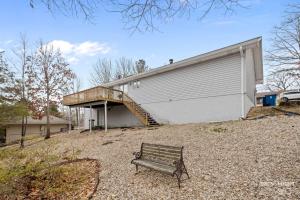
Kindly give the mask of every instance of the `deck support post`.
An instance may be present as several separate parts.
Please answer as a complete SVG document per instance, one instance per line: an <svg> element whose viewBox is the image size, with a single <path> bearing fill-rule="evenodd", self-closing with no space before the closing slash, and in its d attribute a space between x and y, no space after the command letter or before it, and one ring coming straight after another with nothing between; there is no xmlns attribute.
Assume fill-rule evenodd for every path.
<svg viewBox="0 0 300 200"><path fill-rule="evenodd" d="M69 126L68 133L71 133L72 126L71 113L71 108L69 105L69 118L68 116L69 120Z"/></svg>
<svg viewBox="0 0 300 200"><path fill-rule="evenodd" d="M78 123L77 121L78 125L77 123L78 129L79 131L80 127L80 107L78 107L77 110L78 112L77 113L78 117L77 115Z"/></svg>
<svg viewBox="0 0 300 200"><path fill-rule="evenodd" d="M105 128L105 132L107 132L107 101L105 101L104 104L104 118Z"/></svg>
<svg viewBox="0 0 300 200"><path fill-rule="evenodd" d="M89 122L89 131L91 134L92 130L92 107L90 104L90 110L89 108L90 112L90 116L89 119L90 117Z"/></svg>

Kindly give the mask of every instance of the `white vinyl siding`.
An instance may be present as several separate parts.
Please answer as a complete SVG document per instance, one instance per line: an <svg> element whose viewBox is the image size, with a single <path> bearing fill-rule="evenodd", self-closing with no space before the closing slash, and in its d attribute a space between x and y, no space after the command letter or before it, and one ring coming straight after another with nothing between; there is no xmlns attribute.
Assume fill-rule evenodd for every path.
<svg viewBox="0 0 300 200"><path fill-rule="evenodd" d="M174 70L148 77L139 79L139 88L135 87L134 83L129 81L128 95L132 98L154 117L160 123L168 123L173 124L214 121L221 121L237 119L241 116L242 105L241 100L241 58L239 53L228 56Z"/></svg>
<svg viewBox="0 0 300 200"><path fill-rule="evenodd" d="M248 97L253 103L254 105L255 101L256 85L255 77L254 64L253 50L252 49L248 49L246 50L245 65L246 63L245 67L246 75L245 74L246 86L246 93Z"/></svg>
<svg viewBox="0 0 300 200"><path fill-rule="evenodd" d="M124 105L120 105L118 106L110 106L109 105L107 114L108 124L107 124L109 128L116 127L123 127L138 126L142 126L142 123L127 109ZM104 127L104 107L96 109L92 109L92 119L94 119L94 126L98 125ZM90 113L89 108L85 108L84 112L85 122L84 127L85 129L89 129L89 123ZM99 110L99 119L97 119L97 110ZM96 122L99 121L99 124Z"/></svg>
<svg viewBox="0 0 300 200"><path fill-rule="evenodd" d="M239 94L241 90L240 70L241 64L240 54L235 54L230 56L191 66L186 67L172 71L141 79L139 88L134 87L132 83L129 84L128 93L137 103L142 104L165 102L192 99L213 97L231 95Z"/></svg>
<svg viewBox="0 0 300 200"><path fill-rule="evenodd" d="M256 89L255 72L254 57L253 50L251 49L247 49L245 53L245 73L244 77L245 85L244 102L244 106L245 116L244 116L245 118L247 114L251 108L251 107L255 106L255 98Z"/></svg>
<svg viewBox="0 0 300 200"><path fill-rule="evenodd" d="M240 52L205 62L184 67L142 78L122 84L128 84L128 95L144 108L158 123L165 124L176 124L205 122L235 120L242 117L242 109L244 107L245 115L254 104L255 94L255 82L254 59L252 50L247 49L244 53L244 74L243 78L244 84L244 88L242 91L242 65ZM117 127L138 126L142 125L134 115L124 106L112 106L108 111L108 127ZM85 127L88 128L89 111L85 108L85 118L86 120ZM100 125L104 124L103 115L103 109L100 109ZM96 126L96 110L93 109L93 117ZM121 85L117 85L112 87L119 89Z"/></svg>
<svg viewBox="0 0 300 200"><path fill-rule="evenodd" d="M165 124L176 124L191 123L208 122L212 122L234 120L241 118L241 94L235 94L237 95L232 95L213 97L193 99L178 101L167 102L148 104L141 105L154 116L153 117L160 123Z"/></svg>

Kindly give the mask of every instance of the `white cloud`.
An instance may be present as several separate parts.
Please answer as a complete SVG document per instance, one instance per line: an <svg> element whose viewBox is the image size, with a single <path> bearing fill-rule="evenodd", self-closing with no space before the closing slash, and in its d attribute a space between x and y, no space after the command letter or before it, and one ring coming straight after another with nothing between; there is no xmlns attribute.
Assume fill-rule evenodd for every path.
<svg viewBox="0 0 300 200"><path fill-rule="evenodd" d="M50 42L49 41L48 45L53 46L54 49L58 49L64 54L72 54L73 52L74 47L75 45L70 43L66 41L60 40L54 40Z"/></svg>
<svg viewBox="0 0 300 200"><path fill-rule="evenodd" d="M107 54L110 50L110 48L105 44L101 44L97 42L92 42L88 41L80 44L75 48L77 54L79 54L93 56L99 53L103 54Z"/></svg>
<svg viewBox="0 0 300 200"><path fill-rule="evenodd" d="M80 43L72 43L67 41L61 40L54 40L50 42L49 41L48 45L52 45L54 49L59 49L62 53L67 59L70 63L75 64L79 62L80 58L80 57L87 56L95 56L99 54L105 54L109 53L111 49L107 44L103 43L88 41L87 41Z"/></svg>
<svg viewBox="0 0 300 200"><path fill-rule="evenodd" d="M67 60L69 63L76 64L78 63L80 59L76 57L67 57Z"/></svg>
<svg viewBox="0 0 300 200"><path fill-rule="evenodd" d="M12 43L14 41L12 40L8 40L3 43L6 44L6 45Z"/></svg>

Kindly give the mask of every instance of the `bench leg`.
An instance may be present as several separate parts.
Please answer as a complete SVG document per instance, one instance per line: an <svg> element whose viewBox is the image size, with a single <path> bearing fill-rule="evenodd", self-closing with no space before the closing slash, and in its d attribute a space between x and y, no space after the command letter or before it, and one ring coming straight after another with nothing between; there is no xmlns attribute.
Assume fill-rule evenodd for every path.
<svg viewBox="0 0 300 200"><path fill-rule="evenodd" d="M178 182L178 186L180 189L180 178L181 176L176 173L175 175L176 175Z"/></svg>
<svg viewBox="0 0 300 200"><path fill-rule="evenodd" d="M186 173L186 174L189 180L190 177L184 164L183 162L184 171L183 169L184 173Z"/></svg>
<svg viewBox="0 0 300 200"><path fill-rule="evenodd" d="M138 165L136 165L136 172L138 172Z"/></svg>

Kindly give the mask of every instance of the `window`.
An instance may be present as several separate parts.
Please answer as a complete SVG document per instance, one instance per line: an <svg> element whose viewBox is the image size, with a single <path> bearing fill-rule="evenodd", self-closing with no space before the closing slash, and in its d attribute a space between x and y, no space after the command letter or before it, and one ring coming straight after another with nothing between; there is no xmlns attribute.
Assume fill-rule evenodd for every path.
<svg viewBox="0 0 300 200"><path fill-rule="evenodd" d="M133 84L134 89L135 88L139 88L140 86L140 81L138 80L139 81L134 81Z"/></svg>
<svg viewBox="0 0 300 200"><path fill-rule="evenodd" d="M124 84L123 87L123 92L127 94L128 92L128 84Z"/></svg>
<svg viewBox="0 0 300 200"><path fill-rule="evenodd" d="M124 84L119 86L120 90L127 94L128 92L128 84Z"/></svg>
<svg viewBox="0 0 300 200"><path fill-rule="evenodd" d="M285 92L284 94L288 95L291 94L299 94L300 92L294 91L292 92Z"/></svg>

